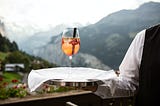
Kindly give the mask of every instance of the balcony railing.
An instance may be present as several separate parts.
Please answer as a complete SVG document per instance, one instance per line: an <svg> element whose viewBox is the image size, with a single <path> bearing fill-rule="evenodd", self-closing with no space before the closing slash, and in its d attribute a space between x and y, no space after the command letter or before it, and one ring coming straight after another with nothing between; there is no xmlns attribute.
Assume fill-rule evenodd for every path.
<svg viewBox="0 0 160 106"><path fill-rule="evenodd" d="M134 106L134 98L133 96L129 97L120 97L116 98L102 99L94 94L90 91L79 91L75 92L70 92L56 94L42 95L30 97L20 98L22 99L11 98L13 99L0 100L0 106Z"/></svg>

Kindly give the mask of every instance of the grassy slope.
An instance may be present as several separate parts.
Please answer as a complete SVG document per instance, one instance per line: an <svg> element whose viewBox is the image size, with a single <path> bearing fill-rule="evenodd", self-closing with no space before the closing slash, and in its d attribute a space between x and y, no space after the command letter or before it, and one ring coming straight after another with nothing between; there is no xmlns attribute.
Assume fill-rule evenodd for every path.
<svg viewBox="0 0 160 106"><path fill-rule="evenodd" d="M20 80L22 78L18 73L14 72L3 72L3 78L4 82L10 82L14 79ZM0 52L0 59L2 62L9 53Z"/></svg>
<svg viewBox="0 0 160 106"><path fill-rule="evenodd" d="M3 61L8 54L9 53L0 52L0 60L2 60Z"/></svg>
<svg viewBox="0 0 160 106"><path fill-rule="evenodd" d="M16 80L15 79L20 81L22 77L23 76L21 76L16 72L4 72L3 74L3 78L5 82L11 82L12 80Z"/></svg>

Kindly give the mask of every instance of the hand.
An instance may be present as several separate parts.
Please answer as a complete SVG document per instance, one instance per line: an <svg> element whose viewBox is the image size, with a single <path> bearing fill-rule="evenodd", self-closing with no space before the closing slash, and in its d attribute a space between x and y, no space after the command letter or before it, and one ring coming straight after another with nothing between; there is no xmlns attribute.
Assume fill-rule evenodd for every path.
<svg viewBox="0 0 160 106"><path fill-rule="evenodd" d="M115 70L115 74L119 77L120 71L119 70Z"/></svg>

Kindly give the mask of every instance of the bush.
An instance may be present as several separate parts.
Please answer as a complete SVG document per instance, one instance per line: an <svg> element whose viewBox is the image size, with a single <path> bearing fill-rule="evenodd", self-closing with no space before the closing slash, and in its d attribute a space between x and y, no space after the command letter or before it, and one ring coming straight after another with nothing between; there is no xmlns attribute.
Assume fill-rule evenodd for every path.
<svg viewBox="0 0 160 106"><path fill-rule="evenodd" d="M6 99L12 97L12 98L15 97L21 98L26 96L29 95L30 95L30 94L27 89L28 89L27 86L27 84L21 83L16 79L11 80L11 82L8 82L4 81L2 77L0 77L0 99ZM41 87L41 89L35 93L42 94L49 93L62 92L66 92L72 90L73 90L73 88L64 86L59 86L46 84L44 83Z"/></svg>
<svg viewBox="0 0 160 106"><path fill-rule="evenodd" d="M19 83L19 81L15 79L8 83L9 82L4 82L2 77L1 79L0 77L0 99L6 99L10 97L25 97L27 94L27 86L28 85L24 84Z"/></svg>

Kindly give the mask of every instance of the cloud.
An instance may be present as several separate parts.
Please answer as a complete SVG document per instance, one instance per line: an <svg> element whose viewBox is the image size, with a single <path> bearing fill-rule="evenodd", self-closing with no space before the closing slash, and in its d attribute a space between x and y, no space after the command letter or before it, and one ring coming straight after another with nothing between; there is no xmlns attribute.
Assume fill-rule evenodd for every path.
<svg viewBox="0 0 160 106"><path fill-rule="evenodd" d="M5 18L7 21L14 22L21 24L35 24L39 26L43 26L54 25L64 23L71 23L78 22L83 24L88 22L93 23L94 23L110 13L123 9L132 9L136 8L141 4L145 2L147 2L150 0L0 0L0 12L1 16ZM158 0L153 0L156 1L160 1Z"/></svg>

